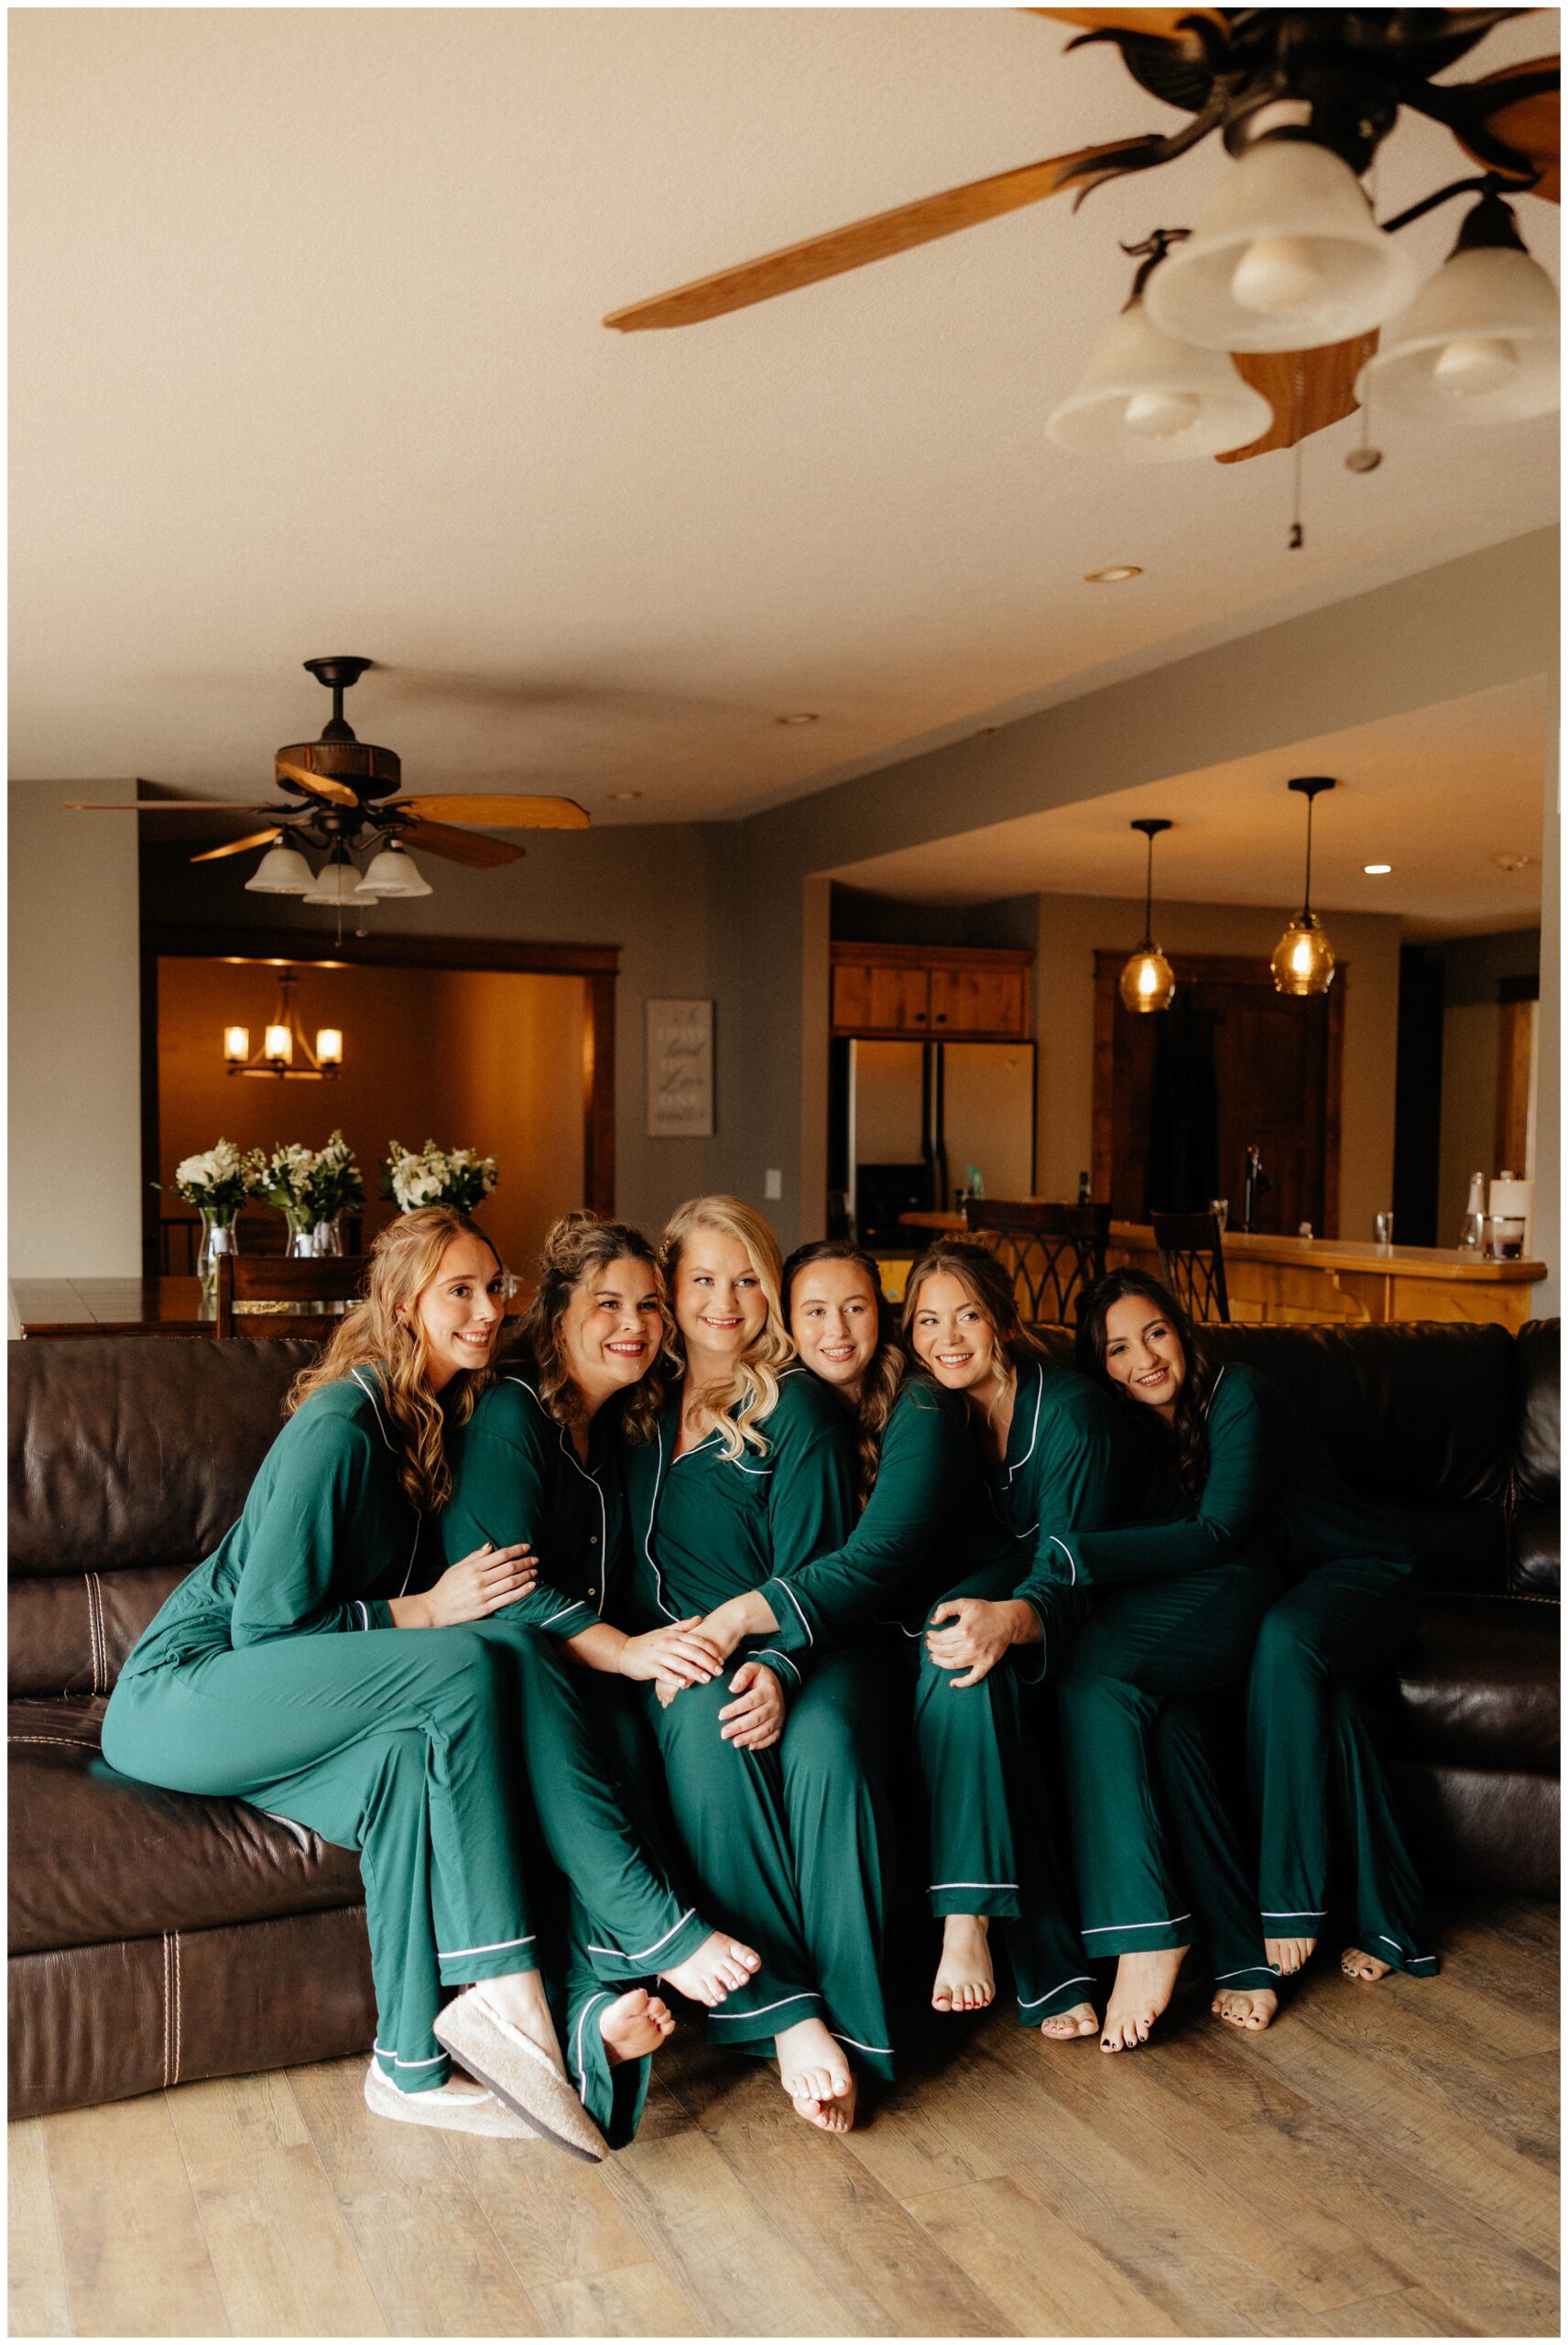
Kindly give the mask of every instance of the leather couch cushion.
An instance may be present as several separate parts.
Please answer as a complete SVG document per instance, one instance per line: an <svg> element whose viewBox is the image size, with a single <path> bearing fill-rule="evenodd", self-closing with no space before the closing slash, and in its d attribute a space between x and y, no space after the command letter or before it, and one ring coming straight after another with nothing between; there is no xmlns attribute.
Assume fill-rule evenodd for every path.
<svg viewBox="0 0 1568 2345"><path fill-rule="evenodd" d="M1515 1509L1509 1586L1519 1593L1558 1595L1560 1583L1559 1551L1560 1330L1558 1321L1527 1323L1515 1344L1517 1430L1515 1457Z"/></svg>
<svg viewBox="0 0 1568 2345"><path fill-rule="evenodd" d="M13 1342L10 1347L9 1575L13 1578L160 1566L187 1571L212 1552L240 1512L255 1474L282 1423L284 1396L296 1372L317 1354L309 1341L126 1337Z"/></svg>
<svg viewBox="0 0 1568 2345"><path fill-rule="evenodd" d="M102 1695L110 1692L132 1647L172 1589L185 1575L182 1567L158 1567L15 1580L8 1599L8 1691L10 1697Z"/></svg>
<svg viewBox="0 0 1568 2345"><path fill-rule="evenodd" d="M1557 1771L1560 1758L1559 1611L1546 1601L1501 1597L1440 1596L1429 1599L1416 1642L1398 1670L1396 1686L1377 1689L1376 1702L1394 1724L1394 1747L1401 1756L1464 1767Z"/></svg>
<svg viewBox="0 0 1568 2345"><path fill-rule="evenodd" d="M103 1701L12 1703L8 1716L10 1951L16 1954L207 1928L358 1903L364 1897L356 1858L299 1826L271 1818L241 1800L200 1798L159 1790L125 1778L106 1766L98 1749Z"/></svg>
<svg viewBox="0 0 1568 2345"><path fill-rule="evenodd" d="M1434 1898L1462 1887L1556 1900L1559 1886L1560 1791L1558 1777L1519 1770L1410 1762L1395 1764L1393 1773L1401 1817L1410 1834L1413 1856Z"/></svg>

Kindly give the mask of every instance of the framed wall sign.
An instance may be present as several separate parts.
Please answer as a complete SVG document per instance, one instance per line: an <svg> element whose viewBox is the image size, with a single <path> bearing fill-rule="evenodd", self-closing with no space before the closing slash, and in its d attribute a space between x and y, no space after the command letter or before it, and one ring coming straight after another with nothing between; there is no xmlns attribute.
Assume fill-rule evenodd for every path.
<svg viewBox="0 0 1568 2345"><path fill-rule="evenodd" d="M709 999L648 999L646 1003L647 1130L649 1137L712 1137L713 1132L713 1000Z"/></svg>

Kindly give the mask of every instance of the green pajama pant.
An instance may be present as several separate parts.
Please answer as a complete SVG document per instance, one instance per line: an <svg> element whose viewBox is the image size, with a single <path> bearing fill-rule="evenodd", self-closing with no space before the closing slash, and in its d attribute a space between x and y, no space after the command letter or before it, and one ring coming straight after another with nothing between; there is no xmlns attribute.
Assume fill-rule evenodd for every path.
<svg viewBox="0 0 1568 2345"><path fill-rule="evenodd" d="M934 1664L918 1639L909 1648L915 1672L914 1728L917 1769L930 1821L931 1909L934 1915L972 1913L1002 1920L1021 2023L1033 2026L1083 2001L1092 1984L1073 1916L1073 1899L1048 1826L1049 1809L1038 1739L1036 1692L1010 1654L975 1687L957 1687L951 1681L961 1673ZM968 1578L949 1594L1005 1600L1012 1596L1019 1572L1014 1558ZM1048 1630L1047 1673L1053 1675L1073 1607L1065 1598L1062 1621Z"/></svg>
<svg viewBox="0 0 1568 2345"><path fill-rule="evenodd" d="M1414 1633L1420 1615L1420 1592L1412 1576L1373 1558L1320 1564L1278 1599L1261 1623L1247 1692L1248 1772L1262 1827L1260 1903L1269 1935L1316 1936L1327 1910L1331 1841L1335 1817L1346 1832L1355 1875L1358 1942L1364 1950L1414 1976L1433 1974L1437 1959L1422 1951L1422 1896L1353 1680L1393 1663Z"/></svg>
<svg viewBox="0 0 1568 2345"><path fill-rule="evenodd" d="M1177 1857L1208 1950L1214 1985L1237 1990L1275 1987L1279 1976L1267 1956L1251 1862L1244 1853L1226 1786L1231 1772L1219 1744L1219 1723L1210 1696L1171 1697L1159 1706L1154 1739L1158 1773Z"/></svg>
<svg viewBox="0 0 1568 2345"><path fill-rule="evenodd" d="M1158 1722L1168 1698L1207 1694L1244 1684L1259 1621L1280 1587L1278 1573L1260 1558L1242 1559L1204 1571L1096 1589L1061 1682L1061 1709L1070 1813L1085 1947L1094 1958L1186 1947L1193 1935L1193 1912L1180 1885L1159 1794ZM1206 1794L1199 1748L1190 1734L1171 1739L1168 1752L1178 1772L1171 1796L1180 1813L1203 1803L1188 1837L1211 1845L1225 1829L1225 1810ZM1240 1859L1233 1838L1230 1862L1239 1870Z"/></svg>
<svg viewBox="0 0 1568 2345"><path fill-rule="evenodd" d="M377 2013L375 2053L383 2072L408 2092L435 2088L450 2067L431 2025L452 1987L536 1968L535 1932L521 1870L519 1816L523 1806L507 1681L495 1648L469 1630L455 1628L292 1635L231 1650L226 1644L118 1681L103 1722L103 1752L119 1772L177 1792L240 1797L357 1851L364 1882Z"/></svg>

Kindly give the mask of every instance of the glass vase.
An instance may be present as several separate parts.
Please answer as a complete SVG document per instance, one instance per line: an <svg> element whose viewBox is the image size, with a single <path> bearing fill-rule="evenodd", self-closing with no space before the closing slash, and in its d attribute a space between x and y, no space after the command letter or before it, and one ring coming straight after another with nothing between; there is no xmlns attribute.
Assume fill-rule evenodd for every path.
<svg viewBox="0 0 1568 2345"><path fill-rule="evenodd" d="M198 1249L196 1266L204 1299L215 1296L218 1260L224 1254L235 1254L239 1251L234 1208L201 1208L201 1232Z"/></svg>
<svg viewBox="0 0 1568 2345"><path fill-rule="evenodd" d="M287 1252L289 1257L319 1259L341 1257L343 1251L341 1228L341 1216L332 1216L312 1223L289 1216Z"/></svg>

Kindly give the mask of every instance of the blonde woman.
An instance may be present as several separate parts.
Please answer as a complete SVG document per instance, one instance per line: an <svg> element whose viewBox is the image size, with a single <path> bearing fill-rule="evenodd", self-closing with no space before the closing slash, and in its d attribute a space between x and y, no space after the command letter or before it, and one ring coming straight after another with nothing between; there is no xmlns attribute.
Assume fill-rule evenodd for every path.
<svg viewBox="0 0 1568 2345"><path fill-rule="evenodd" d="M425 1593L408 1594L421 1523L447 1499L446 1423L465 1419L485 1378L502 1318L501 1267L485 1234L464 1214L437 1206L400 1217L376 1242L366 1303L342 1321L320 1363L295 1380L289 1420L263 1463L238 1522L164 1604L127 1661L105 1715L102 1747L125 1774L179 1792L242 1797L360 1855L378 2017L365 2098L376 2114L457 2130L524 2136L533 2130L584 2156L602 2157L605 2144L569 2087L538 1966L535 1923L518 1852L521 1800L506 1660L475 1628L528 1592L533 1570L517 1549L482 1549L453 1563ZM453 2050L470 2074L451 2074Z"/></svg>
<svg viewBox="0 0 1568 2345"><path fill-rule="evenodd" d="M731 1914L776 1970L793 1973L776 2011L764 2016L765 1997L735 1998L709 2020L714 2041L763 2049L762 2026L800 2012L801 2045L779 2044L781 2074L800 2114L827 2131L844 2132L854 2120L855 2067L890 2076L891 2049L880 1979L880 1939L891 1853L887 1781L898 1731L898 1675L847 1652L795 1660L762 1637L743 1643L737 1667L676 1689L654 1710L677 1827L710 1904ZM710 1613L730 1598L779 1580L844 1543L855 1519L855 1446L849 1421L829 1389L800 1367L782 1314L779 1245L763 1217L736 1198L712 1195L683 1205L667 1227L661 1249L682 1374L648 1443L626 1445L626 1460L633 1536L626 1620L644 1631Z"/></svg>

